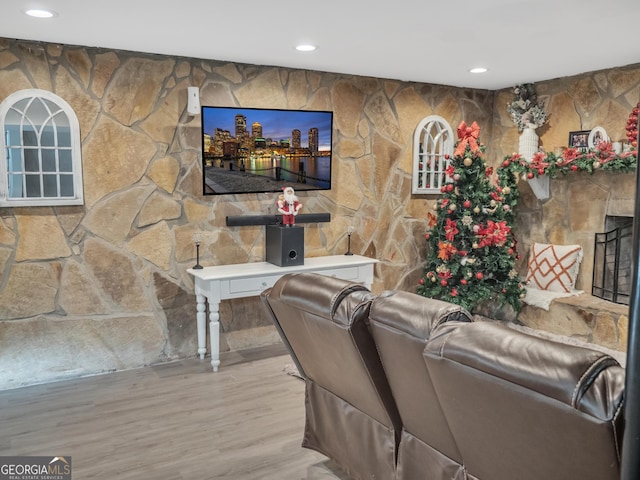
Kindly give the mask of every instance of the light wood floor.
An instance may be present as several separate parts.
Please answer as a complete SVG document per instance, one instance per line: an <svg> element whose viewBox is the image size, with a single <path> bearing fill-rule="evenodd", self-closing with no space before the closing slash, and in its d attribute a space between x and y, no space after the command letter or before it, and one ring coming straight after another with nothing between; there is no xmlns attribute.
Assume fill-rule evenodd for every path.
<svg viewBox="0 0 640 480"><path fill-rule="evenodd" d="M291 364L291 358L279 347L276 352L265 349L246 354L238 353L225 356L219 372L212 373L209 361L194 359L80 379L4 391L0 391L0 455L72 456L73 480L103 479L178 480L235 479L258 480L348 480L337 466L322 455L300 447L304 423L304 383L282 371L286 364Z"/></svg>

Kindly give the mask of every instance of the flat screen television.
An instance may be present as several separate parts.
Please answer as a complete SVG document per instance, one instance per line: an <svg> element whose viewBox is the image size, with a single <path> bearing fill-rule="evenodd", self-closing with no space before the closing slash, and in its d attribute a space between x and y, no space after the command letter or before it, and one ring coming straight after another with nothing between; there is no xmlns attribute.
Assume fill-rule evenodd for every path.
<svg viewBox="0 0 640 480"><path fill-rule="evenodd" d="M333 112L321 111L201 106L203 194L209 195L277 192L291 185L296 191L317 190L327 190L331 189Z"/></svg>

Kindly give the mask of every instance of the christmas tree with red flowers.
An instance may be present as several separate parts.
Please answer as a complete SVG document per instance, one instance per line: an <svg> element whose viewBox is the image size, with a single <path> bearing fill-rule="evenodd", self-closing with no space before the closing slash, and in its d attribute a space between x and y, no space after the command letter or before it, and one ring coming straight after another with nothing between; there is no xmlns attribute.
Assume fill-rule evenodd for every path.
<svg viewBox="0 0 640 480"><path fill-rule="evenodd" d="M423 296L440 299L460 305L469 310L487 301L510 305L518 312L521 307L521 300L525 291L514 264L518 256L512 228L514 217L513 209L518 201L518 190L509 186L514 184L509 168L501 168L498 175L494 174L493 168L487 168L483 156L485 148L479 141L480 130L475 121L470 127L462 122L458 128L458 141L446 171L449 180L442 188L442 195L434 206L435 214L429 212L429 229L425 236L427 243L427 262L417 290Z"/></svg>

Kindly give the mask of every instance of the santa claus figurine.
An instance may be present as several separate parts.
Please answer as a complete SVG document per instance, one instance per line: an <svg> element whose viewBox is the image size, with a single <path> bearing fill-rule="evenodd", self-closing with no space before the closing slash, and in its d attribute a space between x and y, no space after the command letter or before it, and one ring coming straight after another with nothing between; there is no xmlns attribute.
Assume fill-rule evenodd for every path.
<svg viewBox="0 0 640 480"><path fill-rule="evenodd" d="M282 214L282 221L285 226L292 227L295 223L295 218L302 207L292 187L285 187L283 190L283 194L281 194L276 202L278 213Z"/></svg>

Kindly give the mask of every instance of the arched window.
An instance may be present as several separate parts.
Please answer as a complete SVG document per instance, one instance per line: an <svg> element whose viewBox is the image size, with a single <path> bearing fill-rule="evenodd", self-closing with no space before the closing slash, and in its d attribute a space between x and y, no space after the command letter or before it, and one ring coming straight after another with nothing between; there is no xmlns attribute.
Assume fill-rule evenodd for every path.
<svg viewBox="0 0 640 480"><path fill-rule="evenodd" d="M447 121L442 117L434 115L425 118L420 122L414 133L412 194L435 194L440 193L442 185L447 181L445 171L449 163L445 155L453 156L454 139L453 132Z"/></svg>
<svg viewBox="0 0 640 480"><path fill-rule="evenodd" d="M0 124L2 128L2 149L5 159L0 165L0 206L42 206L79 205L83 204L83 194L80 134L78 120L72 108L61 98L51 92L35 89L26 89L11 94L0 105Z"/></svg>

